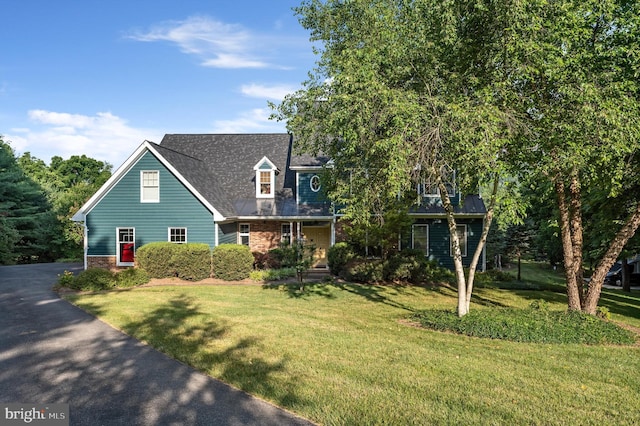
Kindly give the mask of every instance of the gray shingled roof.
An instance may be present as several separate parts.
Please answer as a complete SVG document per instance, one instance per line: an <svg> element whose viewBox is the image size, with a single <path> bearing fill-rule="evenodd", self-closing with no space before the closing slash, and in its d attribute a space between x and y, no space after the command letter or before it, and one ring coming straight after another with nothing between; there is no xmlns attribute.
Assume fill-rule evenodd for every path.
<svg viewBox="0 0 640 426"><path fill-rule="evenodd" d="M475 193L471 195L466 195L463 203L457 205L454 210L454 213L458 214L477 215L482 215L486 214L486 207L481 197ZM424 203L419 206L415 207L411 210L411 213L416 214L434 214L443 215L446 213L439 198L430 203Z"/></svg>
<svg viewBox="0 0 640 426"><path fill-rule="evenodd" d="M152 144L157 151L167 161L217 210L227 218L272 217L331 217L330 202L311 205L298 205L294 197L296 180L295 173L290 167L318 167L326 164L329 159L324 156L292 155L293 139L290 134L166 134L160 144ZM257 199L255 192L255 173L254 166L266 156L280 171L276 178L276 197L272 199ZM456 213L463 214L482 215L487 212L481 197L469 194L456 209ZM415 214L445 214L442 204L435 202L419 206L411 211Z"/></svg>
<svg viewBox="0 0 640 426"><path fill-rule="evenodd" d="M266 216L275 216L288 217L304 215L319 216L329 216L329 210L327 205L316 206L313 210L306 207L304 213L294 200L295 186L295 173L290 169L292 158L292 136L288 134L166 134L158 146L158 152L189 181L198 192L204 197L222 214L227 217ZM276 177L276 199L255 199L255 173L254 166L265 156L280 170ZM306 155L304 161L312 161Z"/></svg>

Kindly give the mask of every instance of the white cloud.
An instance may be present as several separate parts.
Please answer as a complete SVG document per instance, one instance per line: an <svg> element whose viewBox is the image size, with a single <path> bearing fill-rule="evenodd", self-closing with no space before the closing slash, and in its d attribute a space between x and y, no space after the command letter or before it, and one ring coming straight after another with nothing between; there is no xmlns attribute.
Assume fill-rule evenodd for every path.
<svg viewBox="0 0 640 426"><path fill-rule="evenodd" d="M213 133L229 133L233 134L244 133L279 133L286 132L285 123L272 120L268 120L272 110L265 108L259 108L241 113L237 118L229 120L218 120L214 121Z"/></svg>
<svg viewBox="0 0 640 426"><path fill-rule="evenodd" d="M101 161L106 161L117 167L146 139L159 142L163 134L156 130L134 128L128 125L127 121L109 112L100 112L93 116L38 110L31 110L27 113L34 127L13 129L6 136L18 155L28 151L34 156L48 162L52 156L59 156L67 158L73 155L86 155Z"/></svg>
<svg viewBox="0 0 640 426"><path fill-rule="evenodd" d="M246 96L259 98L263 98L282 101L286 95L295 92L296 88L289 85L277 85L269 86L256 84L252 83L253 84L241 85L241 93Z"/></svg>
<svg viewBox="0 0 640 426"><path fill-rule="evenodd" d="M129 37L138 41L147 42L166 41L176 44L184 53L196 55L202 58L202 66L221 68L264 68L272 66L261 60L255 50L261 45L261 38L256 36L240 25L221 22L207 17L191 17L182 21L171 21L158 25L147 32L133 34Z"/></svg>

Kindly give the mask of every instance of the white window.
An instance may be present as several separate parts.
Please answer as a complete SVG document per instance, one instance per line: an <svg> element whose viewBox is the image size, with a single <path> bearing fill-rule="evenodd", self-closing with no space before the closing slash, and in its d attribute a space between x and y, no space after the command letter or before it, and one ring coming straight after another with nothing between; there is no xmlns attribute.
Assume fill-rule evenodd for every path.
<svg viewBox="0 0 640 426"><path fill-rule="evenodd" d="M467 257L467 236L468 234L467 229L467 225L457 225L456 229L457 235L459 241L462 257ZM453 244L451 240L450 247L450 255L453 256Z"/></svg>
<svg viewBox="0 0 640 426"><path fill-rule="evenodd" d="M438 187L435 183L431 183L427 181L422 182L424 183L418 184L418 186L417 191L420 196L427 197L435 197L439 196L439 191Z"/></svg>
<svg viewBox="0 0 640 426"><path fill-rule="evenodd" d="M259 171L259 193L260 197L268 197L272 196L273 192L273 182L272 184L273 178L272 179L273 171Z"/></svg>
<svg viewBox="0 0 640 426"><path fill-rule="evenodd" d="M413 224L412 227L412 248L420 250L425 252L425 256L429 254L429 245L428 247L429 240L428 229L428 225L424 224Z"/></svg>
<svg viewBox="0 0 640 426"><path fill-rule="evenodd" d="M291 225L292 224L288 223L286 224L282 224L281 227L281 242L284 244L290 244L291 242Z"/></svg>
<svg viewBox="0 0 640 426"><path fill-rule="evenodd" d="M317 192L320 190L321 186L320 177L317 175L315 175L311 177L310 182L310 187L313 192Z"/></svg>
<svg viewBox="0 0 640 426"><path fill-rule="evenodd" d="M246 223L243 223L239 224L239 243L243 245L249 246L250 244L250 224Z"/></svg>
<svg viewBox="0 0 640 426"><path fill-rule="evenodd" d="M265 156L253 167L256 172L255 180L256 184L256 198L274 198L275 194L275 177L278 172L277 167Z"/></svg>
<svg viewBox="0 0 640 426"><path fill-rule="evenodd" d="M117 266L133 266L135 261L135 228L116 228L117 238Z"/></svg>
<svg viewBox="0 0 640 426"><path fill-rule="evenodd" d="M181 227L177 228L169 228L168 231L168 241L174 243L187 243L187 228Z"/></svg>
<svg viewBox="0 0 640 426"><path fill-rule="evenodd" d="M145 203L150 202L159 202L160 195L159 186L159 171L141 171L141 202Z"/></svg>

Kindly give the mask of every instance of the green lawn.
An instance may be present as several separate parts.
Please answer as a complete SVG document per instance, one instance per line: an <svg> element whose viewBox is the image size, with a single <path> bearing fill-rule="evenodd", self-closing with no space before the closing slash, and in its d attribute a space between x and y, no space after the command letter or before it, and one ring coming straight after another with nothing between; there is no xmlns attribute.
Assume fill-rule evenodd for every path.
<svg viewBox="0 0 640 426"><path fill-rule="evenodd" d="M96 294L69 296L72 301L115 327L208 374L322 424L541 424L623 425L640 423L640 352L638 347L530 344L480 339L425 330L407 325L405 320L414 310L455 307L455 292L445 288L394 287L332 284L309 284L302 296L293 286L216 286L147 287ZM566 298L560 292L478 288L472 309L490 309L491 305L525 307L533 300L546 299L557 310L565 309ZM609 307L614 320L640 327L640 294L606 290L601 304ZM558 280L551 271L549 280Z"/></svg>

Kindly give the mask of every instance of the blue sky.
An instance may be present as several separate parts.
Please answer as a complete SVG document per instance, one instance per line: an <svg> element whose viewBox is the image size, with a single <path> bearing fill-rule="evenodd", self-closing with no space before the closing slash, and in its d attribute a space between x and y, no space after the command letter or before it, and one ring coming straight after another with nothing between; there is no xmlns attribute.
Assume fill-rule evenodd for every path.
<svg viewBox="0 0 640 426"><path fill-rule="evenodd" d="M300 0L107 0L15 0L4 2L0 9L0 133L19 155L26 151L48 163L54 154L64 158L83 154L119 166L145 139L159 143L164 133L268 133L285 131L284 123L269 121L268 101L278 103L285 94L297 90L315 64L308 32L302 28L292 10Z"/></svg>

